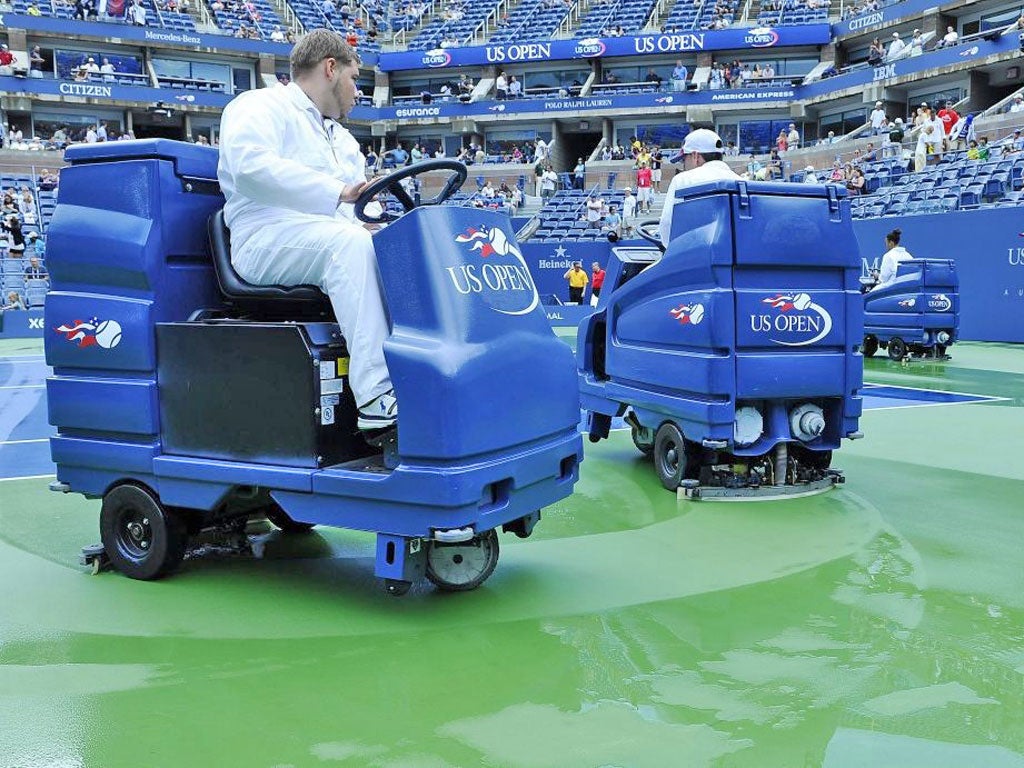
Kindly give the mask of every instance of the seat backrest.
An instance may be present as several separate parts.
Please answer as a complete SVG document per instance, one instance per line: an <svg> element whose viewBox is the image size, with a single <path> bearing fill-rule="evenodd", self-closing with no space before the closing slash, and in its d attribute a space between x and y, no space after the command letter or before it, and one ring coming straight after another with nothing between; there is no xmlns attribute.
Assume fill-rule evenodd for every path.
<svg viewBox="0 0 1024 768"><path fill-rule="evenodd" d="M210 249L216 278L222 294L227 304L249 315L265 319L333 319L333 311L327 297L318 287L310 285L287 286L279 285L255 285L246 281L236 273L231 261L230 233L221 208L211 216L208 223Z"/></svg>

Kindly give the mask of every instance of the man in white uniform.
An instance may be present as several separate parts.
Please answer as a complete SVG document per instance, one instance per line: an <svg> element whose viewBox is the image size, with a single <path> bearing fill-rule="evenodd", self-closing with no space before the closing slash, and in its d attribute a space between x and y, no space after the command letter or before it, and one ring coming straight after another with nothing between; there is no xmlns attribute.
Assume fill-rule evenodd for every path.
<svg viewBox="0 0 1024 768"><path fill-rule="evenodd" d="M397 419L397 404L383 354L383 343L389 334L371 234L355 220L352 204L366 186L365 159L355 138L336 121L346 116L355 104L359 58L353 49L336 33L319 28L304 36L291 52L291 82L286 86L247 91L234 99L224 111L221 123L218 177L226 199L225 218L232 235L232 262L241 277L256 285L318 285L328 294L351 355L350 382L359 409L358 426L365 431L392 427Z"/></svg>
<svg viewBox="0 0 1024 768"><path fill-rule="evenodd" d="M676 164L682 161L684 170L674 176L667 191L665 204L661 216L659 229L661 241L666 247L670 241L672 222L672 210L678 203L675 194L680 188L718 180L728 180L741 178L723 161L724 144L715 132L705 129L696 129L687 134L681 152L669 161Z"/></svg>

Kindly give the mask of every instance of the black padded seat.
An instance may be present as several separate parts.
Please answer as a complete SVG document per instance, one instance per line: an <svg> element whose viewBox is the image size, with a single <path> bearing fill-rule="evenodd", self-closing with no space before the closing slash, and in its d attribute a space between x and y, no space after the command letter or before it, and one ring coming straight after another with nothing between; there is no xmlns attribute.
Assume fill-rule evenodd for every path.
<svg viewBox="0 0 1024 768"><path fill-rule="evenodd" d="M223 210L219 210L209 218L208 227L210 247L217 281L226 303L239 311L260 319L310 319L333 320L334 314L329 299L317 286L307 285L290 286L274 285L254 285L241 278L234 269L230 257L230 231L225 223Z"/></svg>

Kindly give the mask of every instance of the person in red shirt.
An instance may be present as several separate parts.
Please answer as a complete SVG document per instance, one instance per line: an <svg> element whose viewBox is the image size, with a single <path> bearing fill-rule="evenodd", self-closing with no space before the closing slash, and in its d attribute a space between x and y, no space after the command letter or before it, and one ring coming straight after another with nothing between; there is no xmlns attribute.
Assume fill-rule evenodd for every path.
<svg viewBox="0 0 1024 768"><path fill-rule="evenodd" d="M14 55L9 49L7 45L3 44L0 48L0 66L9 67L16 61L16 57Z"/></svg>
<svg viewBox="0 0 1024 768"><path fill-rule="evenodd" d="M600 295L606 272L597 261L592 263L592 276L591 280L592 292L592 305L596 306L597 299Z"/></svg>
<svg viewBox="0 0 1024 768"><path fill-rule="evenodd" d="M652 179L652 172L647 163L641 163L637 171L638 203L639 210L643 212L650 212L653 198Z"/></svg>
<svg viewBox="0 0 1024 768"><path fill-rule="evenodd" d="M943 108L938 113L938 118L942 121L944 129L944 143L948 144L950 134L953 128L959 120L960 116L953 107L952 102L946 101Z"/></svg>

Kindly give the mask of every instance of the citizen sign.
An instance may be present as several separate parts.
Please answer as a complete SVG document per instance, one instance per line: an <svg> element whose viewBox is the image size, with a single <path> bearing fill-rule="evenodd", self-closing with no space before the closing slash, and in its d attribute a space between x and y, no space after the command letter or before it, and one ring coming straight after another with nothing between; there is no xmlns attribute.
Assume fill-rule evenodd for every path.
<svg viewBox="0 0 1024 768"><path fill-rule="evenodd" d="M866 28L873 25L882 23L884 19L884 13L883 12L872 13L850 21L848 27L850 31L854 31Z"/></svg>
<svg viewBox="0 0 1024 768"><path fill-rule="evenodd" d="M82 96L96 96L100 97L111 98L113 90L111 86L94 85L62 82L59 86L60 93L65 95Z"/></svg>

